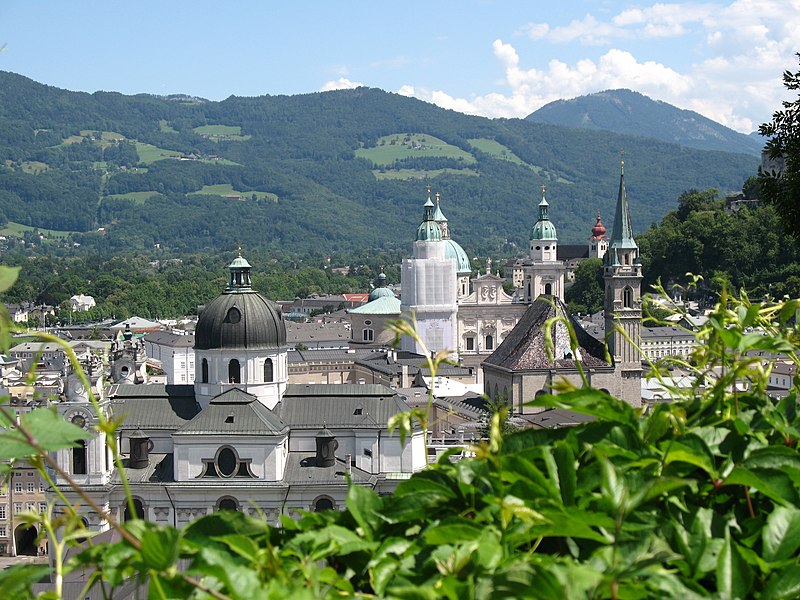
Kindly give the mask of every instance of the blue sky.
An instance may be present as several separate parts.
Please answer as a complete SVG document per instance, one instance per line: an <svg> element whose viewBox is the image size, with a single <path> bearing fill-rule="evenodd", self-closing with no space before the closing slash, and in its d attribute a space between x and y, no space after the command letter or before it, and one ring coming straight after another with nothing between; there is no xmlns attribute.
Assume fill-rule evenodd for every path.
<svg viewBox="0 0 800 600"><path fill-rule="evenodd" d="M754 131L787 97L780 83L783 70L797 70L800 47L800 0L750 0L674 3L607 1L438 0L393 2L367 1L246 1L140 2L0 0L0 70L12 71L50 85L71 90L161 94L184 93L219 101L231 95L295 94L364 85L409 95L466 113L494 117L524 117L551 100L624 87L696 112L743 132Z"/></svg>

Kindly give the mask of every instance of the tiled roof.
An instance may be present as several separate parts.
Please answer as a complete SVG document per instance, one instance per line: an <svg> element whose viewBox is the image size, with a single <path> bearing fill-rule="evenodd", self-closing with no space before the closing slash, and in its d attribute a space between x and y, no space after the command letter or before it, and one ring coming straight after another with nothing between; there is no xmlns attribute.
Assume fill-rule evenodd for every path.
<svg viewBox="0 0 800 600"><path fill-rule="evenodd" d="M273 412L257 400L255 396L234 388L212 399L208 406L187 423L174 433L175 435L190 434L237 435L257 435L272 436L285 434L289 431L285 423Z"/></svg>
<svg viewBox="0 0 800 600"><path fill-rule="evenodd" d="M547 321L557 317L569 319L575 331L578 343L578 357L584 367L611 367L605 359L606 352L604 344L587 334L573 318L568 316L565 305L556 297L540 296L528 309L514 328L490 357L484 363L512 370L546 370L556 368L570 369L575 367L576 360L571 356L568 332L563 322L555 322L551 330L554 360L549 359L546 349L544 328Z"/></svg>
<svg viewBox="0 0 800 600"><path fill-rule="evenodd" d="M158 345L180 348L193 348L195 341L195 337L193 334L183 335L176 334L164 331L148 333L143 339L147 342Z"/></svg>
<svg viewBox="0 0 800 600"><path fill-rule="evenodd" d="M315 453L301 452L289 452L286 463L283 482L290 484L339 484L343 486L347 486L346 471L346 464L342 458L336 457L334 465L327 467L316 467ZM375 483L377 477L353 466L350 473L352 481L356 483Z"/></svg>

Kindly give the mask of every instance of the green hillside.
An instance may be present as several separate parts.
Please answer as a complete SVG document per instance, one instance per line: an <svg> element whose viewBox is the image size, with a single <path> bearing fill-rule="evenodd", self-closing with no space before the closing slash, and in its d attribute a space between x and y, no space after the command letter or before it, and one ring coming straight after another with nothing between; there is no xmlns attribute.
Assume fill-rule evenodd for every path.
<svg viewBox="0 0 800 600"><path fill-rule="evenodd" d="M250 248L288 252L331 252L372 248L407 249L419 222L427 184L439 192L455 238L472 254L512 253L525 246L542 184L546 184L551 216L564 243L584 241L598 211L610 219L616 199L620 149L625 149L627 182L635 229L644 230L674 207L677 197L688 188L719 188L723 193L740 189L745 179L757 171L757 158L742 154L702 151L648 139L596 130L580 130L515 119L491 120L450 111L410 98L367 88L293 96L231 97L221 102L187 102L145 95L127 96L113 92L77 93L50 87L12 73L0 72L0 220L46 229L80 232L72 236L82 247L109 252L158 246L172 252L230 249L240 242ZM255 202L233 202L222 197L235 194ZM101 227L107 235L84 235Z"/></svg>

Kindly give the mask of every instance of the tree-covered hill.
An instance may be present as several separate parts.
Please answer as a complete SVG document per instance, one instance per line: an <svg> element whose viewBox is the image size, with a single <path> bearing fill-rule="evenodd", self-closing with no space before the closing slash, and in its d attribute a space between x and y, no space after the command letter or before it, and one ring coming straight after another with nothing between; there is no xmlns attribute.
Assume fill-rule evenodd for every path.
<svg viewBox="0 0 800 600"><path fill-rule="evenodd" d="M754 157L726 152L710 152L603 131L579 130L515 119L491 120L450 111L410 98L369 88L293 96L231 97L219 103L181 97L127 96L113 92L79 93L53 88L12 73L0 72L0 219L35 227L76 232L73 239L84 247L110 252L153 247L179 252L232 248L239 241L249 248L333 252L369 248L406 249L420 220L426 184L439 192L454 235L471 254L512 253L525 246L542 185L546 185L552 215L564 243L584 240L598 211L611 218L616 194L620 149L625 149L626 175L635 228L643 230L673 208L676 197L687 188L737 190L758 167Z"/></svg>
<svg viewBox="0 0 800 600"><path fill-rule="evenodd" d="M531 121L572 127L613 131L617 133L648 137L699 149L741 152L759 156L764 144L760 138L739 133L709 119L693 111L679 109L667 103L653 100L639 93L625 89L610 90L566 100L557 100L542 107L526 118Z"/></svg>

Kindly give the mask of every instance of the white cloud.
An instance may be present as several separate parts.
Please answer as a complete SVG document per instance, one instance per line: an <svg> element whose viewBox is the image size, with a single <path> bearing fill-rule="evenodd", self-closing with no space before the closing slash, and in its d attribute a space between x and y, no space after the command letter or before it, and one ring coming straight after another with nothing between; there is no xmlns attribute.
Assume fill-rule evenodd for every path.
<svg viewBox="0 0 800 600"><path fill-rule="evenodd" d="M493 117L523 117L550 101L621 87L633 89L651 97L700 113L727 126L746 132L754 130L761 121L768 120L786 94L781 83L781 73L787 69L796 70L797 60L795 54L800 48L800 0L733 0L729 2L697 3L658 3L643 7L625 9L603 20L590 14L564 25L549 23L529 23L520 30L535 44L537 55L547 50L556 54L563 43L587 45L585 56L568 63L556 57L540 68L523 68L528 51L524 41L517 47L498 39L492 45L493 54L505 73L500 85L505 89L463 98L454 97L445 91L406 87L405 93L463 112ZM682 47L671 55L663 50L667 38ZM677 55L688 55L691 63L675 63ZM647 45L652 40L661 40L652 49ZM647 61L638 57L645 52L650 52Z"/></svg>
<svg viewBox="0 0 800 600"><path fill-rule="evenodd" d="M342 89L354 89L363 86L364 84L357 82L352 81L344 77L339 78L339 79L326 82L319 90L321 92L337 90Z"/></svg>

